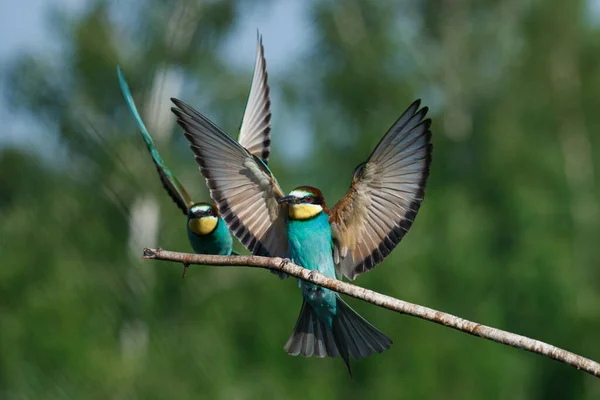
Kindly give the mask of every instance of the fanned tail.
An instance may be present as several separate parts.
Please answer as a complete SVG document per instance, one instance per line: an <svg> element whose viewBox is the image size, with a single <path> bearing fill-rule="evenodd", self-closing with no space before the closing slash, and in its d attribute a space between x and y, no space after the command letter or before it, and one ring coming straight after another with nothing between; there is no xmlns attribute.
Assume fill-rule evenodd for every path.
<svg viewBox="0 0 600 400"><path fill-rule="evenodd" d="M284 347L285 351L289 354L295 356L300 354L306 357L314 356L322 358L326 356L333 357L337 356L338 352L333 333L326 325L323 321L319 320L312 307L303 299L300 313L293 331Z"/></svg>
<svg viewBox="0 0 600 400"><path fill-rule="evenodd" d="M352 372L350 366L349 355L356 359L368 357L374 352L380 353L390 348L392 340L363 318L341 299L337 296L337 312L332 321L332 329L328 328L326 324L318 318L312 307L304 300L296 325L284 348L287 353L294 356L301 354L307 357L314 355L318 357L335 357L339 354L342 358L352 379Z"/></svg>

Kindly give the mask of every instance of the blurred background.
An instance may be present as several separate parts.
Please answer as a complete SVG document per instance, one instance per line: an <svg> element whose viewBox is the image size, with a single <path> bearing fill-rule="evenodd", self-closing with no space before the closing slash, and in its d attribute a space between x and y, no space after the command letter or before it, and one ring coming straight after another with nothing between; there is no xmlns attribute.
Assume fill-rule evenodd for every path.
<svg viewBox="0 0 600 400"><path fill-rule="evenodd" d="M350 381L342 360L289 357L282 348L296 321L302 298L294 280L281 281L262 269L192 267L183 281L180 265L140 260L143 246L189 251L184 218L164 192L117 84L116 65L120 63L162 157L198 201L209 197L188 146L169 109L169 96L183 99L236 137L249 88L254 64L256 28L263 34L273 103L272 169L286 192L303 183L320 187L331 206L346 192L354 167L365 159L388 128L415 98L421 98L433 117L434 158L424 202L412 229L388 259L354 283L383 293L551 343L599 361L600 357L600 267L597 255L600 226L598 180L600 161L600 0L412 1L397 2L140 0L135 2L56 0L0 3L0 391L0 399L320 398L599 399L600 380L543 357L490 342L350 299L350 304L395 341L390 352L353 362L355 381Z"/></svg>

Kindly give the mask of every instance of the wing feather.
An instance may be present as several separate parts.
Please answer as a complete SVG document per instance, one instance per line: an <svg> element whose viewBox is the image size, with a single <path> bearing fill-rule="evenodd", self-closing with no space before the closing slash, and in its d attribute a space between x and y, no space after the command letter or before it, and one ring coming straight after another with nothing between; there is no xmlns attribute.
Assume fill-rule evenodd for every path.
<svg viewBox="0 0 600 400"><path fill-rule="evenodd" d="M123 72L119 66L117 66L118 75L121 91L141 133L148 150L152 157L153 162L159 175L162 185L174 202L183 213L187 216L189 207L194 204L190 196L184 187L170 170L164 163L158 152L150 135L138 111L125 78Z"/></svg>
<svg viewBox="0 0 600 400"><path fill-rule="evenodd" d="M172 108L179 124L183 128L201 172L205 179L211 195L222 217L232 232L248 250L257 255L288 257L288 247L286 226L287 216L287 207L276 202L283 194L276 180L266 165L257 157L253 155L208 119L178 99L171 99L178 108Z"/></svg>
<svg viewBox="0 0 600 400"><path fill-rule="evenodd" d="M238 142L252 154L260 158L266 163L268 163L270 152L271 111L270 92L268 84L268 74L266 70L266 61L264 55L264 48L262 42L262 36L257 33L257 50L253 78L247 104L241 124Z"/></svg>
<svg viewBox="0 0 600 400"><path fill-rule="evenodd" d="M367 161L356 169L350 189L331 211L330 219L335 246L334 255L337 272L352 280L358 275L371 269L385 258L401 240L413 222L424 196L424 191L429 172L432 151L430 126L432 121L425 119L427 107L419 109L420 101L415 101L392 126L377 146Z"/></svg>

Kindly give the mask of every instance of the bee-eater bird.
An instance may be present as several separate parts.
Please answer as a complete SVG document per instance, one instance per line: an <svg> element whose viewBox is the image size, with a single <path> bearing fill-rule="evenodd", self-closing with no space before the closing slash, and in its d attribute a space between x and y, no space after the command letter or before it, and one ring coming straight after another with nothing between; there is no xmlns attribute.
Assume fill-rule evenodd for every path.
<svg viewBox="0 0 600 400"><path fill-rule="evenodd" d="M187 234L191 245L194 251L199 254L207 254L230 255L234 253L232 249L232 237L226 225L220 217L217 208L210 204L202 202L194 202L184 187L162 160L144 123L137 109L121 68L117 67L120 86L124 97L142 135L164 188L178 207L187 217ZM259 157L266 165L270 154L270 124L271 118L268 79L262 38L257 36L257 51L253 78L246 108L242 121L239 136L239 142L249 153ZM183 277L187 273L185 267Z"/></svg>
<svg viewBox="0 0 600 400"><path fill-rule="evenodd" d="M181 101L172 99L177 107L172 109L184 131L222 217L236 237L254 254L287 257L304 268L315 270L330 277L345 276L351 280L375 267L395 248L413 223L423 198L431 160L431 119L425 119L428 107L420 108L420 100L415 101L390 128L366 161L355 169L350 187L345 195L332 209L328 209L320 190L307 186L296 187L288 196L284 195L269 168L209 120ZM393 341L353 310L333 291L299 280L304 300L296 325L284 348L290 355L342 357L351 375L349 357L362 358L389 348Z"/></svg>

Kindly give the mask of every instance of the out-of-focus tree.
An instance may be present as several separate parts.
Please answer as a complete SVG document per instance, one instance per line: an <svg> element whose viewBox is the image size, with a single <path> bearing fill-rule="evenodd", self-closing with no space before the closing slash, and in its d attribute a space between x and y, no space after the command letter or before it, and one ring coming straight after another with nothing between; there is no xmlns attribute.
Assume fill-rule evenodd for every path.
<svg viewBox="0 0 600 400"><path fill-rule="evenodd" d="M119 91L115 67L120 62L163 157L196 197L208 196L194 160L170 114L168 97L180 96L235 136L249 87L253 59L245 71L235 71L223 61L220 49L249 7L268 8L272 3L160 1L148 0L129 5L97 2L82 16L70 21L54 15L63 41L62 53L49 59L27 54L16 59L6 75L13 107L48 126L48 138L56 136L60 152L43 160L32 151L4 149L0 154L0 235L0 396L10 398L381 398L597 398L600 390L593 378L555 362L355 302L356 309L395 341L391 351L354 363L355 380L350 382L340 360L289 358L282 349L300 308L300 294L293 280L280 281L264 271L192 268L185 282L171 265L137 261L142 245L187 250L182 217L164 193ZM355 283L398 297L555 344L599 360L600 279L594 255L599 229L597 177L600 76L599 22L586 16L586 2L428 0L398 3L354 0L341 3L331 1L308 3L312 19L310 54L271 87L282 89L285 107L274 105L272 168L285 191L304 183L322 188L330 206L346 191L354 167L364 161L389 126L417 96L432 109L434 158L424 204L411 230L387 260ZM309 154L293 163L281 158L293 122L277 115L301 115L311 142ZM36 150L47 152L44 137ZM268 61L270 37L264 37Z"/></svg>

